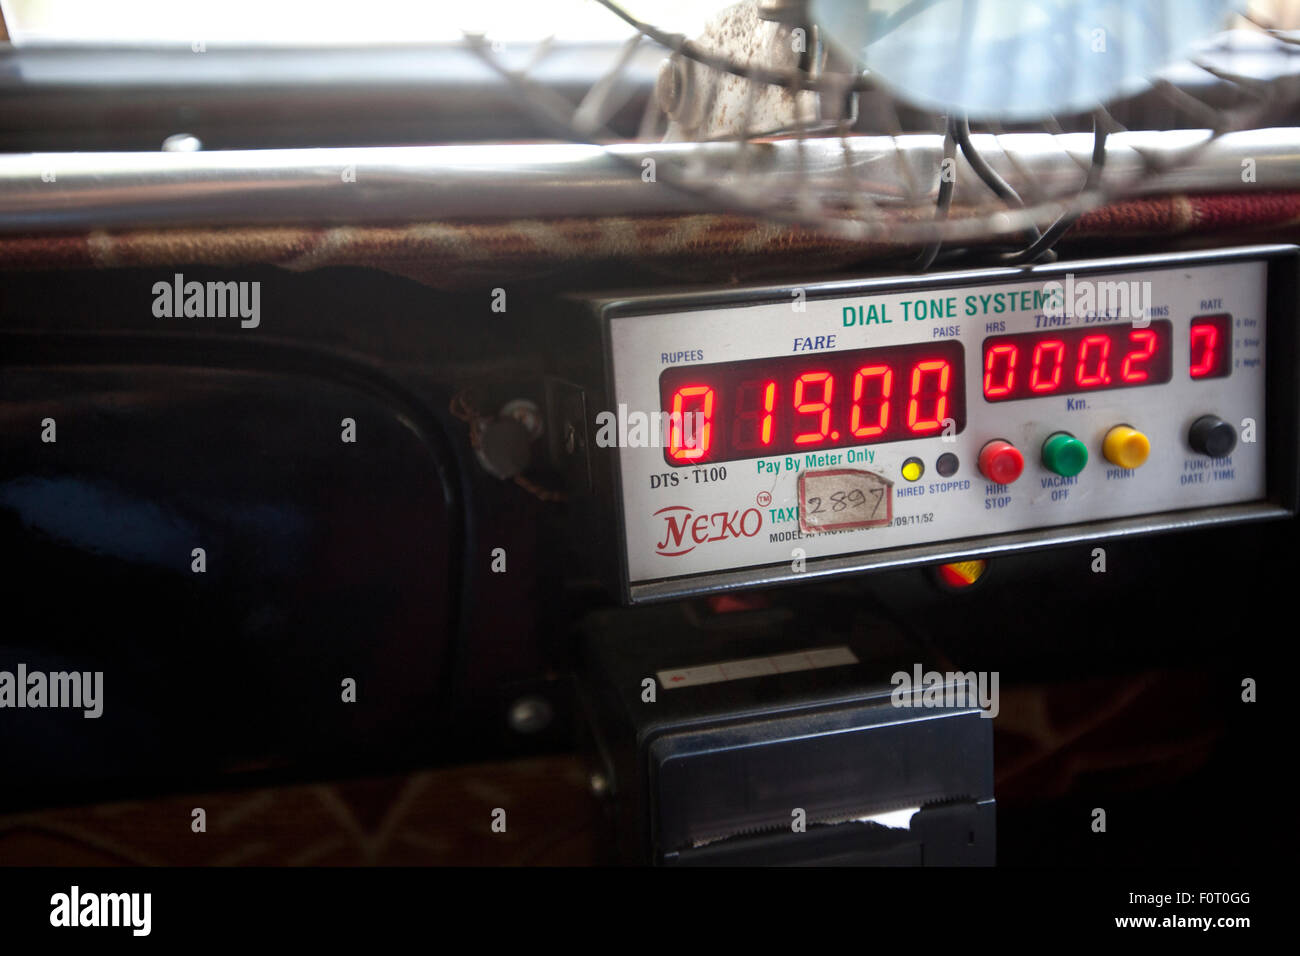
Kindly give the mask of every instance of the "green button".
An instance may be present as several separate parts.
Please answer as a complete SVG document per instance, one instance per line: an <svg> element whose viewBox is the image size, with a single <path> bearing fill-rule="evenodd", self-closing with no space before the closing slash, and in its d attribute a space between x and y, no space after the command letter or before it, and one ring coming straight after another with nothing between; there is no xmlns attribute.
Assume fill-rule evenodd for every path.
<svg viewBox="0 0 1300 956"><path fill-rule="evenodd" d="M1087 463L1088 453L1086 445L1080 440L1065 432L1058 432L1048 437L1042 447L1042 462L1049 470L1066 477L1071 477L1080 473Z"/></svg>

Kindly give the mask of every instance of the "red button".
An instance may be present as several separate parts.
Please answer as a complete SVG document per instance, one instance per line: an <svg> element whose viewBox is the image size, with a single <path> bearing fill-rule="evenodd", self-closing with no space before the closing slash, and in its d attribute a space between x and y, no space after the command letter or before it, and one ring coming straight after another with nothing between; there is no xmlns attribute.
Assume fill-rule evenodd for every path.
<svg viewBox="0 0 1300 956"><path fill-rule="evenodd" d="M1000 484L1008 484L1015 481L1023 472L1024 462L1022 454L1008 442L1000 439L988 442L981 450L978 457L978 467L982 474L993 482Z"/></svg>

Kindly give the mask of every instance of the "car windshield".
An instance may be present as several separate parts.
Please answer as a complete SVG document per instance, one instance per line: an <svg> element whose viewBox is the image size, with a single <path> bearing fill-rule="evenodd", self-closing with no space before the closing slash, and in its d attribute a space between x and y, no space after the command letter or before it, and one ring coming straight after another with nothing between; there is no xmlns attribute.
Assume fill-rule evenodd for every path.
<svg viewBox="0 0 1300 956"><path fill-rule="evenodd" d="M457 41L467 32L485 33L502 42L535 42L552 35L570 42L609 42L626 38L628 26L592 0L478 0L470 5L420 0L262 0L119 0L0 0L12 41L17 44L80 43L111 44L239 44L308 45L444 43ZM622 5L636 16L649 18L671 30L691 35L699 30L708 16L727 5L723 0L636 0Z"/></svg>

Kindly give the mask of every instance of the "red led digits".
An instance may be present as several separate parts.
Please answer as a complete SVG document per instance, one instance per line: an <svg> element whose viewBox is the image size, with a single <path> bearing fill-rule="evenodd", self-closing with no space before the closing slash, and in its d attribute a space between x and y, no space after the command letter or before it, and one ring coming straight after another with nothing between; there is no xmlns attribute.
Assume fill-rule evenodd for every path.
<svg viewBox="0 0 1300 956"><path fill-rule="evenodd" d="M1190 327L1189 373L1191 378L1196 379L1225 377L1231 371L1231 318L1228 314L1193 318Z"/></svg>
<svg viewBox="0 0 1300 956"><path fill-rule="evenodd" d="M1101 334L1094 334L1086 337L1080 342L1074 382L1083 389L1108 385L1111 381L1108 369L1108 361L1111 344L1110 336ZM1095 362L1094 371L1088 373L1087 369L1090 359Z"/></svg>
<svg viewBox="0 0 1300 956"><path fill-rule="evenodd" d="M1053 339L1035 344L1029 390L1036 393L1045 393L1054 391L1060 386L1064 364L1065 343L1059 340ZM1051 370L1045 373L1044 367Z"/></svg>
<svg viewBox="0 0 1300 956"><path fill-rule="evenodd" d="M1190 332L1191 340L1190 376L1194 378L1206 377L1216 364L1216 347L1218 343L1218 330L1213 326L1208 324L1192 325Z"/></svg>
<svg viewBox="0 0 1300 956"><path fill-rule="evenodd" d="M805 372L796 379L794 387L794 408L800 414L819 415L819 430L797 435L794 440L796 445L814 444L826 440L830 432L831 402L833 395L834 378L828 371ZM822 396L820 401L804 401L805 388L807 384L821 385Z"/></svg>
<svg viewBox="0 0 1300 956"><path fill-rule="evenodd" d="M1015 372L1020 349L1013 345L997 345L987 350L985 357L984 393L987 397L994 398L1008 395L1013 391L1015 383Z"/></svg>
<svg viewBox="0 0 1300 956"><path fill-rule="evenodd" d="M1155 353L1159 341L1156 333L1148 328L1129 332L1129 340L1138 347L1126 355L1121 366L1121 380L1127 384L1135 384L1146 382L1148 378L1148 372L1145 367L1141 368L1136 367L1138 363L1146 363Z"/></svg>
<svg viewBox="0 0 1300 956"><path fill-rule="evenodd" d="M965 428L964 348L958 340L718 363L669 367L659 375L661 408L669 413L671 424L664 459L670 465L682 466L800 453L934 436L951 420L958 434ZM691 436L692 412L704 422L697 440ZM715 415L725 425L714 430Z"/></svg>
<svg viewBox="0 0 1300 956"><path fill-rule="evenodd" d="M775 382L769 382L765 384L764 395L764 402L763 406L764 414L761 425L761 443L766 446L771 444L772 436L772 425L773 417L772 413L775 402L776 387Z"/></svg>
<svg viewBox="0 0 1300 956"><path fill-rule="evenodd" d="M887 365L875 365L861 368L855 373L853 381L853 401L850 417L850 431L853 436L860 439L874 438L885 433L889 422L894 371ZM864 403L869 406L874 401L877 411L868 424L862 424ZM868 389L868 382L872 390L878 390L878 394L863 403L863 398Z"/></svg>
<svg viewBox="0 0 1300 956"><path fill-rule="evenodd" d="M772 445L774 412L776 397L776 381L758 379L744 381L739 385L735 421L732 431L732 445L736 448L760 448ZM751 404L757 404L755 408L745 408Z"/></svg>
<svg viewBox="0 0 1300 956"><path fill-rule="evenodd" d="M1172 378L1172 323L1166 319L1152 321L1147 328L1135 328L1130 324L1117 324L995 336L984 340L984 397L991 402L1165 383ZM1016 367L1027 359L1027 374L1016 374Z"/></svg>
<svg viewBox="0 0 1300 956"><path fill-rule="evenodd" d="M924 434L942 429L946 415L952 368L946 360L938 359L919 362L913 367L907 416L907 428L915 434ZM921 412L921 402L929 399L934 399L933 417L922 417ZM932 389L926 387L927 378L933 385Z"/></svg>
<svg viewBox="0 0 1300 956"><path fill-rule="evenodd" d="M670 460L680 463L695 462L707 456L710 449L715 396L715 390L707 385L693 385L679 388L673 393L670 422L670 438L667 453ZM697 408L694 403L688 408L687 399L700 398Z"/></svg>

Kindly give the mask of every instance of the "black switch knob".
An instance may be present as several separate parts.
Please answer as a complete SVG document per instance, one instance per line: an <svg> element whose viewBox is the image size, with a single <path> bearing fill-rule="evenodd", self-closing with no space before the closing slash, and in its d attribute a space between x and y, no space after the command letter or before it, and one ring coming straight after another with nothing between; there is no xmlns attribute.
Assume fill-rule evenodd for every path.
<svg viewBox="0 0 1300 956"><path fill-rule="evenodd" d="M1235 429L1231 424L1214 415L1206 415L1197 419L1191 426L1188 436L1189 445L1196 451L1213 458L1222 458L1230 454L1235 447L1237 438Z"/></svg>

